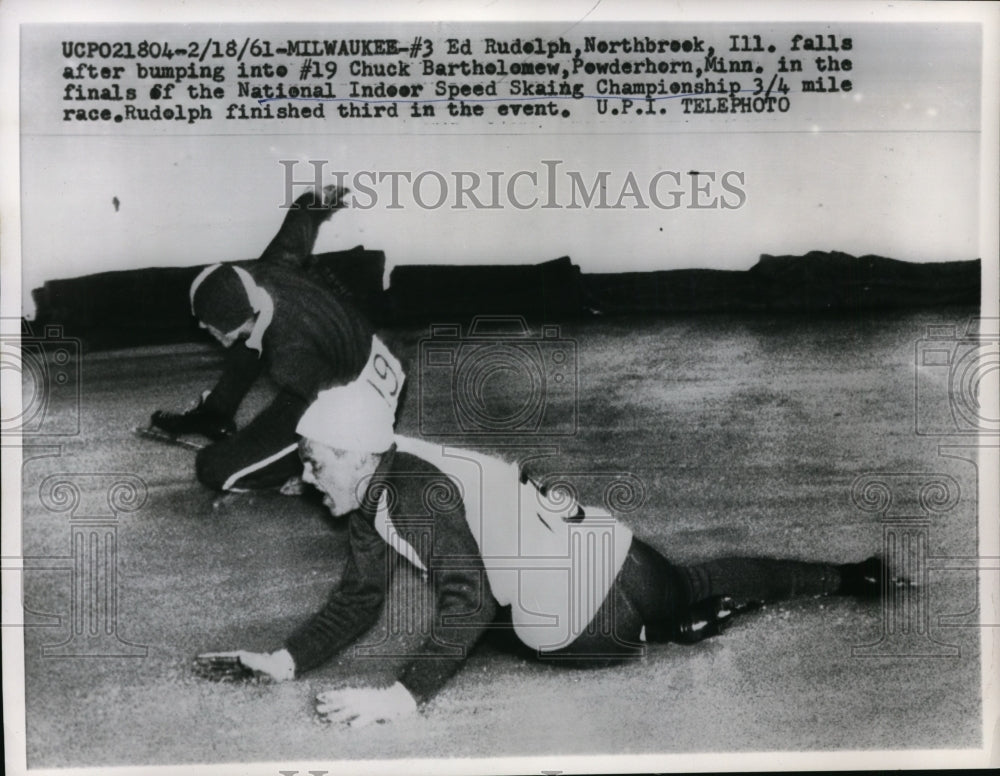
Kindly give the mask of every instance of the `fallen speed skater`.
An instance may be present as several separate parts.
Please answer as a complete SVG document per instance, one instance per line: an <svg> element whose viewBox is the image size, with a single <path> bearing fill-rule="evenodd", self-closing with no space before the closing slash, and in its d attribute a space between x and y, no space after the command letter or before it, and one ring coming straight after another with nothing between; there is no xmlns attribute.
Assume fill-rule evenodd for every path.
<svg viewBox="0 0 1000 776"><path fill-rule="evenodd" d="M259 260L242 265L216 263L197 275L190 289L191 310L201 324L227 351L225 364L218 383L185 412L158 410L152 414L150 428L137 430L142 436L175 441L184 434L198 434L211 440L196 455L196 476L203 485L218 491L241 491L282 487L288 493L300 492L301 464L296 453L296 422L321 390L352 381L361 374L378 384L395 407L405 380L402 367L346 292L319 282L312 274L312 251L320 226L342 207L347 190L330 184L319 192L309 191L298 198ZM279 389L275 398L244 427L237 430L233 417L262 372L267 374Z"/></svg>
<svg viewBox="0 0 1000 776"><path fill-rule="evenodd" d="M323 608L287 637L281 647L271 652L229 651L200 654L195 661L195 671L208 679L288 681L318 667L358 639L375 624L385 603L396 558L400 555L420 571L432 591L434 609L426 639L389 688L351 687L322 692L316 698L316 711L323 720L359 726L411 716L446 684L489 628L508 627L539 660L582 666L608 665L644 655L647 643L692 644L721 633L734 616L763 604L797 597L835 595L878 597L889 573L877 556L851 565L768 558L730 557L687 566L674 565L604 509L580 505L570 493L546 491L513 464L493 457L394 434L394 407L367 382L360 380L322 392L297 423L304 480L318 487L331 514L347 520L349 544L346 568Z"/></svg>

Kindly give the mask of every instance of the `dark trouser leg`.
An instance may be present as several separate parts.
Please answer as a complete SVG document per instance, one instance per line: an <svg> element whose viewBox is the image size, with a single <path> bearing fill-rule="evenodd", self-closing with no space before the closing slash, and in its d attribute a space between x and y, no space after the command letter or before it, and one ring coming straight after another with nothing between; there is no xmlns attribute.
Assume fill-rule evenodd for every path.
<svg viewBox="0 0 1000 776"><path fill-rule="evenodd" d="M296 450L298 436L294 428L309 404L288 391L283 391L244 428L231 437L211 445L198 452L196 460L196 472L198 480L210 488L224 490L235 488L256 489L280 486L290 477L301 474L302 466Z"/></svg>
<svg viewBox="0 0 1000 776"><path fill-rule="evenodd" d="M761 558L728 557L680 568L688 598L693 602L720 595L732 596L738 603L747 602L766 603L801 596L813 596L835 594L840 589L841 575L839 568L833 564Z"/></svg>
<svg viewBox="0 0 1000 776"><path fill-rule="evenodd" d="M634 605L618 584L616 580L603 603L585 631L566 647L551 651L537 651L540 660L557 660L564 664L582 668L598 668L619 662L625 659L643 657L644 648L639 639L643 623L642 619Z"/></svg>
<svg viewBox="0 0 1000 776"><path fill-rule="evenodd" d="M646 628L646 641L653 642L683 640L678 627L688 622L701 601L722 596L730 596L740 603L762 603L802 596L826 595L840 592L841 576L839 567L832 564L761 558L724 558L686 567L674 566L652 547L634 538L627 558L591 627L566 648L550 653L543 653L542 658L573 658L581 665L601 665L637 655L636 644L642 626Z"/></svg>
<svg viewBox="0 0 1000 776"><path fill-rule="evenodd" d="M299 268L304 268L312 252L320 226L331 216L334 211L342 207L342 192L338 192L338 187L329 185L324 187L321 197L317 200L315 191L308 192L298 197L288 212L279 230L260 257L264 262L286 263Z"/></svg>
<svg viewBox="0 0 1000 776"><path fill-rule="evenodd" d="M596 667L643 655L644 650L639 638L644 626L648 641L666 640L675 617L686 608L682 581L675 568L661 555L642 541L633 539L625 560L605 600L586 630L564 649L539 654L542 659L568 660L580 667Z"/></svg>

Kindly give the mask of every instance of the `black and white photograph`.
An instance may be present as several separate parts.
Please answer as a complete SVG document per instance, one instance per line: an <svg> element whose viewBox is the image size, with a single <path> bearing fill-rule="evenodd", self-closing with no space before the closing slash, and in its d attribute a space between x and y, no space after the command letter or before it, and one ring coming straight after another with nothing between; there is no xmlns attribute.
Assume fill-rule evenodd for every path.
<svg viewBox="0 0 1000 776"><path fill-rule="evenodd" d="M977 768L997 765L1000 515L1000 3L393 2L369 7L331 2L169 4L8 0L0 4L0 354L2 358L3 719L6 773L470 774Z"/></svg>

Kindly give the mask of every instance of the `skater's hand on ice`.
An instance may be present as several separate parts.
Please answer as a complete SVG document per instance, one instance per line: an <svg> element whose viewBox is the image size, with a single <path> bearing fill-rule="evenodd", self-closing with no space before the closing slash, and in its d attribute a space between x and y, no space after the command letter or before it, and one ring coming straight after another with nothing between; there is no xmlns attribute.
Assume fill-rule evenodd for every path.
<svg viewBox="0 0 1000 776"><path fill-rule="evenodd" d="M236 681L253 679L277 682L287 681L294 678L295 670L294 662L287 650L283 649L272 653L259 653L244 651L217 652L198 655L195 661L195 671L203 677L217 681Z"/></svg>
<svg viewBox="0 0 1000 776"><path fill-rule="evenodd" d="M303 495L306 491L306 485L300 476L292 476L285 481L280 488L280 494L288 496L296 496Z"/></svg>
<svg viewBox="0 0 1000 776"><path fill-rule="evenodd" d="M345 688L321 693L317 695L317 711L322 721L334 723L344 723L356 728L366 726L376 722L387 722L415 714L417 710L416 700L401 683L397 682L388 688Z"/></svg>

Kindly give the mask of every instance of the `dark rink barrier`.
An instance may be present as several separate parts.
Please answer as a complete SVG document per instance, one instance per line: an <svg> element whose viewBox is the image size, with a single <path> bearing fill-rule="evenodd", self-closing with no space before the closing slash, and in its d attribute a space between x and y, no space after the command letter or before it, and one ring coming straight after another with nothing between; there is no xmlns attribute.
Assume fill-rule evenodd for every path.
<svg viewBox="0 0 1000 776"><path fill-rule="evenodd" d="M814 251L802 256L762 256L756 265L745 271L690 269L643 272L585 274L567 257L530 265L406 265L394 267L388 292L381 288L386 255L359 246L351 250L315 255L307 271L322 284L348 294L378 326L467 321L476 316L518 315L534 322L561 322L594 315L679 314L711 312L826 312L973 305L980 302L981 265L979 260L917 264L871 255L856 257L844 253ZM33 326L61 325L65 336L79 337L90 350L204 340L190 312L187 290L200 268L155 268L95 274L71 279L48 281L33 293L37 311Z"/></svg>
<svg viewBox="0 0 1000 776"><path fill-rule="evenodd" d="M581 277L586 296L605 314L719 312L812 312L927 307L956 304L977 305L980 300L980 260L932 263L912 263L871 255L856 257L840 252L811 251L803 256L772 256L764 253L755 266L746 271L694 269L652 272L585 274Z"/></svg>
<svg viewBox="0 0 1000 776"><path fill-rule="evenodd" d="M206 338L191 313L189 290L192 282L205 265L180 268L154 268L100 273L69 279L51 280L32 292L37 314L31 326L36 329L49 325L62 325L64 335L81 338L88 349L106 349L198 341ZM314 255L306 271L321 284L348 294L375 322L382 323L385 313L385 295L382 281L385 265L385 254L358 246L349 250ZM232 262L242 266L250 261Z"/></svg>
<svg viewBox="0 0 1000 776"><path fill-rule="evenodd" d="M566 256L542 263L533 265L487 265L475 266L411 265L394 267L390 277L389 302L392 319L399 322L419 322L444 319L468 319L475 316L504 315L517 315L540 320L563 320L578 317L587 307L579 268Z"/></svg>

